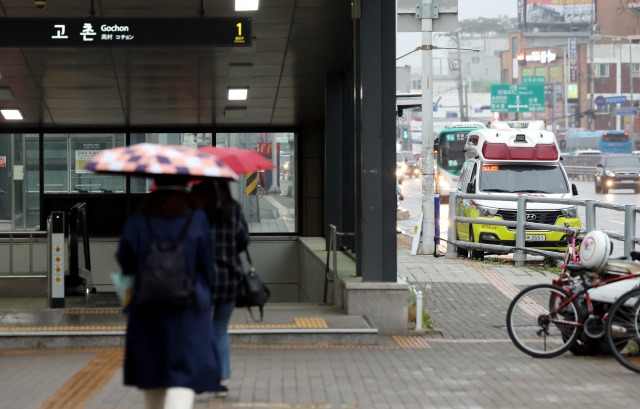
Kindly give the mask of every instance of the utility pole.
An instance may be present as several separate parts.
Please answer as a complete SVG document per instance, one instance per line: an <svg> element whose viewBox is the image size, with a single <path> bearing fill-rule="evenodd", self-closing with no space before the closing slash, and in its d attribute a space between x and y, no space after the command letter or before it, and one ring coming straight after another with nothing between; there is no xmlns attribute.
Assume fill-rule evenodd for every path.
<svg viewBox="0 0 640 409"><path fill-rule="evenodd" d="M460 111L460 117L461 121L467 121L463 94L462 69L462 64L460 48L460 30L458 29L455 33L456 37L457 61L457 82L458 92Z"/></svg>
<svg viewBox="0 0 640 409"><path fill-rule="evenodd" d="M433 119L433 84L432 49L446 47L434 47L432 43L432 32L454 32L458 27L458 0L421 0L417 5L411 0L397 0L397 12L398 16L397 27L398 32L421 32L422 44L418 49L422 50L422 155L423 159L422 170L422 205L423 217L421 237L420 254L435 254L435 191Z"/></svg>
<svg viewBox="0 0 640 409"><path fill-rule="evenodd" d="M591 26L590 30L589 43L590 71L589 80L590 93L589 91L588 108L590 112L594 112L594 87L595 75L594 42L594 38L596 34L596 30L595 21L594 11L592 11ZM595 115L589 115L588 119L590 132L595 130Z"/></svg>
<svg viewBox="0 0 640 409"><path fill-rule="evenodd" d="M568 85L567 76L568 66L567 62L569 45L569 38L567 41L567 47L564 52L564 56L563 61L564 61L563 70L563 91L562 93L564 98L563 102L564 120L565 134L569 133L568 132L569 126L569 120L568 97L568 88L567 83Z"/></svg>
<svg viewBox="0 0 640 409"><path fill-rule="evenodd" d="M435 214L434 201L435 192L433 139L433 115L432 106L433 102L432 65L432 37L434 9L432 0L425 0L421 5L422 9L421 20L422 28L421 32L422 40L422 154L423 161L422 168L422 204L423 216L421 254L435 254L435 221L433 215Z"/></svg>

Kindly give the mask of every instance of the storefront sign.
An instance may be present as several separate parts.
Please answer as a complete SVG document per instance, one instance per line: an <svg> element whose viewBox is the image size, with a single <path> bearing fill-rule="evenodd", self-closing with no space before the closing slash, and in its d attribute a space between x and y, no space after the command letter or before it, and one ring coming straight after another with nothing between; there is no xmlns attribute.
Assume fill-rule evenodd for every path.
<svg viewBox="0 0 640 409"><path fill-rule="evenodd" d="M570 82L574 83L578 81L578 71L577 48L577 38L573 37L569 39L569 64L570 78Z"/></svg>
<svg viewBox="0 0 640 409"><path fill-rule="evenodd" d="M178 18L174 19L160 18L137 19L133 18L39 18L35 19L23 18L3 18L0 27L0 46L59 46L63 47L76 46L92 47L99 46L180 45L243 46L251 46L251 18Z"/></svg>
<svg viewBox="0 0 640 409"><path fill-rule="evenodd" d="M539 62L543 64L550 63L557 59L557 54L552 52L550 49L545 51L533 51L527 54L525 54L525 58L526 62Z"/></svg>

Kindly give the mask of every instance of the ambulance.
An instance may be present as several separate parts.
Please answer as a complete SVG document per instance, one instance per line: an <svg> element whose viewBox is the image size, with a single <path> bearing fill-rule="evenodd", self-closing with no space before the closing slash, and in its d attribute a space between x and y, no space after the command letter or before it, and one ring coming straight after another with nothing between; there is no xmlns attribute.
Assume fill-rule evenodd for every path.
<svg viewBox="0 0 640 409"><path fill-rule="evenodd" d="M545 130L544 121L532 121L527 123L518 123L513 127L504 122L494 122L486 129L478 129L470 132L465 145L465 159L457 186L457 192L490 195L506 195L566 199L570 199L578 194L576 186L570 182L564 169L560 163L560 153L555 134ZM458 197L456 205L456 216L477 219L477 223L456 223L457 240L464 241L509 246L515 246L516 228L484 224L486 219L517 221L517 201L464 199ZM559 204L527 202L526 221L562 226L565 222L578 229L581 225L576 205ZM554 251L564 251L567 244L567 233L548 230L526 230L525 247ZM469 250L459 247L458 254L483 259L486 250Z"/></svg>

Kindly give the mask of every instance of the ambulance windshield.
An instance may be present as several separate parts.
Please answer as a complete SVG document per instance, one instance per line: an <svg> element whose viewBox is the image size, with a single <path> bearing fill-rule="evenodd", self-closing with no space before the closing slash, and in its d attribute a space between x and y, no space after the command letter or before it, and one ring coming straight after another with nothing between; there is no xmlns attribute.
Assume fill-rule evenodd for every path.
<svg viewBox="0 0 640 409"><path fill-rule="evenodd" d="M480 183L479 187L481 192L516 193L564 194L570 192L569 187L560 167L557 165L551 166L514 164L500 164L496 165L483 165L479 179Z"/></svg>

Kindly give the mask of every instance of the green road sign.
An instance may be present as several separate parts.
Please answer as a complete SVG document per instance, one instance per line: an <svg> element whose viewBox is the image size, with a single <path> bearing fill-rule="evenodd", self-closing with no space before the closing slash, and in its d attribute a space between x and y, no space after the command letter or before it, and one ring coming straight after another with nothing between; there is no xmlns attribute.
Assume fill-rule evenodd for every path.
<svg viewBox="0 0 640 409"><path fill-rule="evenodd" d="M491 88L491 108L492 112L545 112L545 101L544 84L494 84Z"/></svg>

